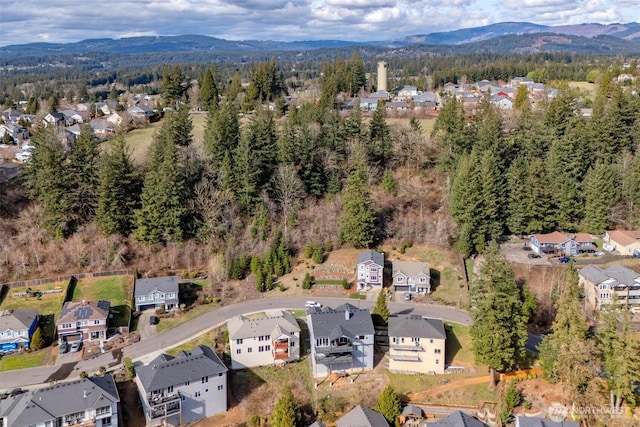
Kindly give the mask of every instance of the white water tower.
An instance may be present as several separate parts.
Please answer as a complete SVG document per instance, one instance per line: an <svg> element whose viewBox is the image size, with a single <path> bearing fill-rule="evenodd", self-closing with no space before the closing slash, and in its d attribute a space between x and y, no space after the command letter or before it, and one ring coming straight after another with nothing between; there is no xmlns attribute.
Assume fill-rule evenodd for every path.
<svg viewBox="0 0 640 427"><path fill-rule="evenodd" d="M385 61L381 61L376 64L378 65L377 72L377 91L387 91L387 75L388 65Z"/></svg>

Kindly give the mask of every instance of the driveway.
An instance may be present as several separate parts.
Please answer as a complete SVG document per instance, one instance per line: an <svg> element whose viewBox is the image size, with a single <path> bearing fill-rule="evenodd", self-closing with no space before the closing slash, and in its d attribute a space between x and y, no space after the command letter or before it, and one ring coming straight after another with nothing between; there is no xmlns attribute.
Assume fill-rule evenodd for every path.
<svg viewBox="0 0 640 427"><path fill-rule="evenodd" d="M508 262L532 265L551 265L551 263L544 255L539 258L529 258L528 255L533 253L528 242L527 245L528 250L522 249L525 247L523 243L504 243L500 245L500 249L505 255Z"/></svg>
<svg viewBox="0 0 640 427"><path fill-rule="evenodd" d="M141 340L151 339L157 335L157 325L150 325L150 317L155 314L154 310L144 310L139 317L136 331L139 333Z"/></svg>

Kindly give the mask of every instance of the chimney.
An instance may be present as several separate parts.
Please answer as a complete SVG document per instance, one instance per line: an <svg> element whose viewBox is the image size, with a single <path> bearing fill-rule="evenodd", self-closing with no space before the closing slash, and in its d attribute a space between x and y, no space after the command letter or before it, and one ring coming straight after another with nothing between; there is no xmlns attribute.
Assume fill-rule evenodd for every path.
<svg viewBox="0 0 640 427"><path fill-rule="evenodd" d="M86 398L87 396L87 391L85 388L83 391L83 398Z"/></svg>
<svg viewBox="0 0 640 427"><path fill-rule="evenodd" d="M348 309L346 310L345 311L345 320L349 320L351 318L352 314L350 310Z"/></svg>

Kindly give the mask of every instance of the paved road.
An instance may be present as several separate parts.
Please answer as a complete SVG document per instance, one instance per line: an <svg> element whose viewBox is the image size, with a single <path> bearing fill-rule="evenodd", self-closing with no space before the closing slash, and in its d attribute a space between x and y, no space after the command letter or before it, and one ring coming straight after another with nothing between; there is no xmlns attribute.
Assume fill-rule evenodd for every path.
<svg viewBox="0 0 640 427"><path fill-rule="evenodd" d="M211 311L160 334L151 339L143 340L125 348L123 353L117 352L103 354L93 359L53 366L45 366L0 373L0 389L10 390L17 387L24 387L41 384L46 384L52 381L76 378L80 372L85 371L90 374L98 371L100 366L114 368L121 364L124 357L145 363L154 358L160 353L185 342L224 323L229 319L237 315L271 309L303 309L308 297L274 297L248 300L240 303L227 306ZM389 302L388 306L391 313L404 314L410 313L442 319L449 322L465 325L471 325L471 319L465 311L435 304L416 304L409 302ZM371 309L376 302L360 300L318 297L314 300L326 306L333 307L348 302L361 308Z"/></svg>

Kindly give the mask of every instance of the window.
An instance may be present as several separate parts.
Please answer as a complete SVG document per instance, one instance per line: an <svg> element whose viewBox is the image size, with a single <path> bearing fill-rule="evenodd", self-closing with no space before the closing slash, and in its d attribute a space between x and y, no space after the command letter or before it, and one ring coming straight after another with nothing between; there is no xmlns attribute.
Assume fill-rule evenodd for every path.
<svg viewBox="0 0 640 427"><path fill-rule="evenodd" d="M172 393L174 389L174 387L172 386L168 386L167 388L167 392L170 393Z"/></svg>
<svg viewBox="0 0 640 427"><path fill-rule="evenodd" d="M185 386L189 386L190 385L190 381L186 381L185 384Z"/></svg>
<svg viewBox="0 0 640 427"><path fill-rule="evenodd" d="M439 364L439 359L436 359L435 362L435 364Z"/></svg>
<svg viewBox="0 0 640 427"><path fill-rule="evenodd" d="M251 353L252 352L252 348L250 346L247 350L248 353Z"/></svg>
<svg viewBox="0 0 640 427"><path fill-rule="evenodd" d="M362 335L358 336L358 339L362 340L365 339L365 335Z"/></svg>
<svg viewBox="0 0 640 427"><path fill-rule="evenodd" d="M418 337L413 337L412 340L412 342L416 343L420 343L420 338Z"/></svg>
<svg viewBox="0 0 640 427"><path fill-rule="evenodd" d="M222 372L218 374L219 377L223 376L223 373Z"/></svg>
<svg viewBox="0 0 640 427"><path fill-rule="evenodd" d="M202 378L202 382L203 384L208 382L208 376L206 376Z"/></svg>
<svg viewBox="0 0 640 427"><path fill-rule="evenodd" d="M94 320L94 325L98 325L102 322L100 320Z"/></svg>
<svg viewBox="0 0 640 427"><path fill-rule="evenodd" d="M433 344L434 340L433 342L433 339L430 339L429 342L431 344Z"/></svg>
<svg viewBox="0 0 640 427"><path fill-rule="evenodd" d="M107 417L102 419L102 426L108 426L112 425L111 421L111 417Z"/></svg>
<svg viewBox="0 0 640 427"><path fill-rule="evenodd" d="M236 354L241 354L241 349L236 349Z"/></svg>
<svg viewBox="0 0 640 427"><path fill-rule="evenodd" d="M266 345L265 347L265 351L270 351L270 345Z"/></svg>
<svg viewBox="0 0 640 427"><path fill-rule="evenodd" d="M224 388L223 385L218 385L217 388L218 391L224 390L222 389Z"/></svg>
<svg viewBox="0 0 640 427"><path fill-rule="evenodd" d="M396 280L398 282L402 282L402 277L397 277Z"/></svg>
<svg viewBox="0 0 640 427"><path fill-rule="evenodd" d="M290 343L290 347L295 347L295 341L291 341Z"/></svg>
<svg viewBox="0 0 640 427"><path fill-rule="evenodd" d="M202 394L198 391L196 392L195 393L195 397L200 397L201 395Z"/></svg>
<svg viewBox="0 0 640 427"><path fill-rule="evenodd" d="M241 339L237 339L236 342L236 344L242 344L243 342L243 340Z"/></svg>
<svg viewBox="0 0 640 427"><path fill-rule="evenodd" d="M434 349L434 353L436 354L440 354L441 353L441 349Z"/></svg>
<svg viewBox="0 0 640 427"><path fill-rule="evenodd" d="M420 277L420 283L426 283L426 277Z"/></svg>
<svg viewBox="0 0 640 427"><path fill-rule="evenodd" d="M85 414L83 410L82 412L78 412L70 414L64 416L65 423L70 424L77 424L79 421L84 419Z"/></svg>
<svg viewBox="0 0 640 427"><path fill-rule="evenodd" d="M104 415L108 415L111 413L111 409L110 406L104 406L106 407L101 407L96 409L96 417Z"/></svg>
<svg viewBox="0 0 640 427"><path fill-rule="evenodd" d="M264 346L259 346L258 349L259 352L263 352L264 350Z"/></svg>
<svg viewBox="0 0 640 427"><path fill-rule="evenodd" d="M377 281L377 276L371 276L371 280L373 281Z"/></svg>
<svg viewBox="0 0 640 427"><path fill-rule="evenodd" d="M328 346L329 344L328 338L318 338L316 341L316 345L319 346Z"/></svg>

